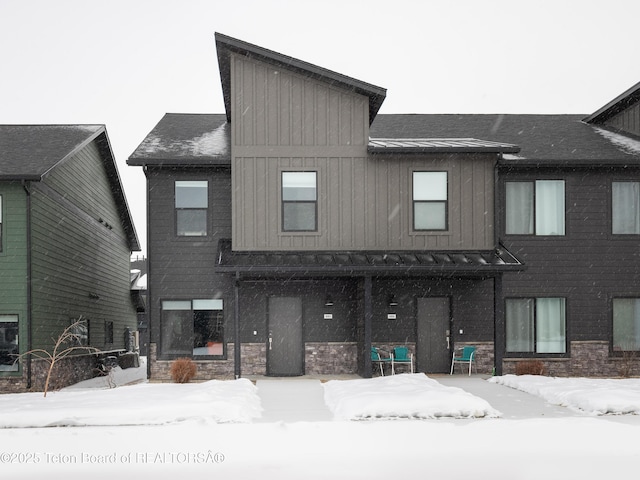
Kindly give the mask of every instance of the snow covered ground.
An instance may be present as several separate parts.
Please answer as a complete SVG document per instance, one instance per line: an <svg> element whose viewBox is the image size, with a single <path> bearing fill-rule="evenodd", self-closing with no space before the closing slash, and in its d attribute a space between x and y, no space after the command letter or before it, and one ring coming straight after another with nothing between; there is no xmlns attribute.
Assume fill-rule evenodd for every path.
<svg viewBox="0 0 640 480"><path fill-rule="evenodd" d="M88 478L95 479L140 478L171 479L193 477L209 478L314 479L336 478L361 479L413 478L570 479L598 479L633 475L640 459L640 423L636 415L593 415L574 411L640 411L640 397L637 392L639 380L614 380L601 391L591 379L567 379L495 377L488 382L478 379L495 398L510 398L509 389L500 383L546 396L561 396L571 415L563 418L501 419L490 403L461 389L448 387L423 375L403 375L373 379L331 381L324 384L325 400L334 420L282 421L259 422L263 415L259 388L246 380L182 385L142 383L127 385L139 379L140 370L115 371L114 382L122 386L112 388L101 378L43 396L37 393L0 396L0 469L3 478L28 479ZM599 396L608 409L583 408ZM296 405L288 389L279 405ZM87 426L44 428L37 425L91 425ZM618 408L614 398L627 398ZM456 377L457 384L464 385L461 375ZM33 428L6 428L21 425ZM525 399L533 396L518 392Z"/></svg>

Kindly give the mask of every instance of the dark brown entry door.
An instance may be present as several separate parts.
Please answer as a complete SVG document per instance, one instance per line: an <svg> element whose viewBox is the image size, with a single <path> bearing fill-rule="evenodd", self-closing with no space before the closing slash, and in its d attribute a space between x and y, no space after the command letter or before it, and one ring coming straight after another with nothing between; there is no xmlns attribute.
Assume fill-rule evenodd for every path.
<svg viewBox="0 0 640 480"><path fill-rule="evenodd" d="M304 374L302 327L302 299L298 297L269 297L268 304L268 326L267 361L267 374L271 376L295 376Z"/></svg>
<svg viewBox="0 0 640 480"><path fill-rule="evenodd" d="M451 359L450 346L450 297L426 297L417 299L417 330L416 363L417 371L428 373L445 373L449 371Z"/></svg>

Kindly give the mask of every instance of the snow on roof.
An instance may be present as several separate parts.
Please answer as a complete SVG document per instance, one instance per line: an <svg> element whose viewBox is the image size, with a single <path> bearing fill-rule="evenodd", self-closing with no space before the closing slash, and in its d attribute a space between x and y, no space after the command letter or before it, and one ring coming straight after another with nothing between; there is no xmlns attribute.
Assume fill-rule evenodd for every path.
<svg viewBox="0 0 640 480"><path fill-rule="evenodd" d="M156 135L152 132L140 146L136 153L140 154L153 156L159 153L171 153L186 157L203 156L219 156L228 154L227 133L226 135L227 125L226 123L219 126L212 131L194 137L181 140L174 140L168 141L164 138Z"/></svg>
<svg viewBox="0 0 640 480"><path fill-rule="evenodd" d="M604 129L598 127L594 127L595 131L613 143L617 147L623 151L630 154L636 155L640 154L640 141L633 138Z"/></svg>

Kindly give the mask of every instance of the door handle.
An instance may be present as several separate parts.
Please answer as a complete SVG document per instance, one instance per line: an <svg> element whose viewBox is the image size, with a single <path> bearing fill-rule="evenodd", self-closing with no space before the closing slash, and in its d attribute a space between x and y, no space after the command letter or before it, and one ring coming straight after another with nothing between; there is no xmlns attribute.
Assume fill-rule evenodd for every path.
<svg viewBox="0 0 640 480"><path fill-rule="evenodd" d="M269 337L268 341L269 345L269 350L272 350L272 337Z"/></svg>
<svg viewBox="0 0 640 480"><path fill-rule="evenodd" d="M447 349L450 350L450 337L448 336L446 336Z"/></svg>

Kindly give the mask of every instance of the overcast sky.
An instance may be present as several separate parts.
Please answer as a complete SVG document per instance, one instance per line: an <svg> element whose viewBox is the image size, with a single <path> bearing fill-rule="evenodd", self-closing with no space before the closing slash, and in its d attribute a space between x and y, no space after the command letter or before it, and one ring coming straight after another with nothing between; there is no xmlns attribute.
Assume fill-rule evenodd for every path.
<svg viewBox="0 0 640 480"><path fill-rule="evenodd" d="M100 0L0 0L0 124L56 124L95 123L106 125L142 246L146 247L145 181L140 167L126 167L126 159L166 112L189 113L224 113L213 33L220 32L388 89L381 113L591 113L640 81L639 28L640 0L361 0Z"/></svg>

